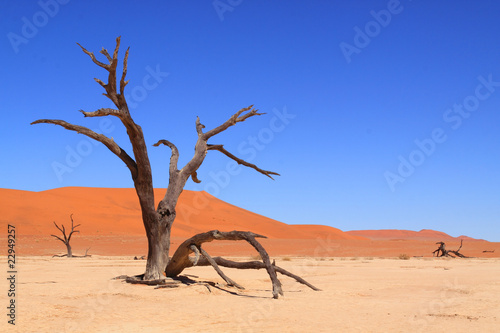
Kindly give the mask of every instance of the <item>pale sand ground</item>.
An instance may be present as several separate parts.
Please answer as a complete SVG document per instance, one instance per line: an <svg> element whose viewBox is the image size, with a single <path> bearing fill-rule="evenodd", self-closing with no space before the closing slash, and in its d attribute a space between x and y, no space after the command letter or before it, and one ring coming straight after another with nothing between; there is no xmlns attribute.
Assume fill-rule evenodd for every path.
<svg viewBox="0 0 500 333"><path fill-rule="evenodd" d="M171 289L155 289L149 286L130 285L110 278L123 274L133 275L143 272L145 261L134 261L127 257L95 257L75 259L42 257L19 257L17 264L17 315L15 327L7 324L7 317L2 314L1 332L498 332L500 325L500 259L457 259L413 258L409 260L366 258L293 258L289 261L277 257L277 264L304 277L323 291L315 292L286 277L281 277L285 296L277 300L271 298L270 283L265 271L259 271L224 269L228 275L247 288L235 295L213 288L211 294L206 287L201 285ZM222 282L211 267L190 268L183 273L197 275L201 279ZM2 307L6 313L6 278L1 278ZM1 267L7 267L6 258L1 256Z"/></svg>

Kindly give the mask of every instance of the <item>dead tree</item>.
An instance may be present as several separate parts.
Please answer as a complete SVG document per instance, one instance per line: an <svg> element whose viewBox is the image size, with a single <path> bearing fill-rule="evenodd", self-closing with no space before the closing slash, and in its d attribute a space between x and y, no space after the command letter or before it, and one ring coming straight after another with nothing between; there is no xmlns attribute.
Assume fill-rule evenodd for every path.
<svg viewBox="0 0 500 333"><path fill-rule="evenodd" d="M63 224L62 223L60 228L55 221L53 222L57 229L61 231L63 238L60 237L55 235L51 235L51 236L56 238L61 241L66 245L67 250L67 254L62 256L66 256L69 258L73 257L72 250L70 243L71 238L74 232L79 233L79 231L75 229L81 224L79 224L75 226L74 227L73 214L70 214L71 224L71 229L68 235L66 235L66 230ZM86 255L87 257L87 251L86 253L85 257Z"/></svg>
<svg viewBox="0 0 500 333"><path fill-rule="evenodd" d="M438 242L435 244L439 244L440 246L436 250L432 252L433 254L433 256L440 257L444 256L447 252L445 248L446 246L444 242Z"/></svg>
<svg viewBox="0 0 500 333"><path fill-rule="evenodd" d="M435 243L441 245L434 251L433 252L433 256L440 257L445 257L443 256L450 257L455 257L468 258L468 257L460 253L459 252L462 247L463 243L463 239L461 239L461 243L459 248L456 250L446 250L446 246L444 242L439 242Z"/></svg>
<svg viewBox="0 0 500 333"><path fill-rule="evenodd" d="M105 56L109 63L104 63L98 60L93 53L78 44L94 63L108 72L108 79L106 83L99 79L95 79L105 90L104 95L112 101L116 108L102 108L92 112L81 111L85 117L96 117L113 116L118 118L126 129L132 147L133 157L129 154L111 138L93 131L86 127L68 123L62 120L42 119L33 122L32 124L46 123L58 125L89 137L100 142L125 163L130 172L139 201L142 214L142 218L148 241L148 249L146 269L141 278L146 281L162 280L166 271L171 271L172 267L169 262L170 237L172 225L176 217L176 205L185 185L189 178L198 183L197 171L203 162L208 151L218 151L241 165L254 169L258 172L272 179L272 175L280 174L264 170L233 155L220 144L209 144L208 140L231 127L252 117L263 115L251 106L241 109L220 125L207 131L197 116L195 126L197 137L194 156L183 168L178 166L179 154L178 147L168 140L160 140L152 146L164 145L170 148L171 154L168 171L169 175L168 189L156 208L155 203L151 167L146 144L142 129L132 118L125 96L124 90L129 81L125 80L127 72L127 65L129 49L125 52L121 77L117 86L117 79L118 53L120 45L120 36L116 40L116 46L112 55L104 48L99 52ZM272 266L268 271L275 271Z"/></svg>

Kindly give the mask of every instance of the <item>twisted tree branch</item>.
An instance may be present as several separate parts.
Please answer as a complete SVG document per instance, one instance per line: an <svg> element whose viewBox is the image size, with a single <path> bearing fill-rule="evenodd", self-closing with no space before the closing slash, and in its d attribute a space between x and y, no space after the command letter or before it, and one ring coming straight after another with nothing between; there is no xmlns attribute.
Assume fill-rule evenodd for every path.
<svg viewBox="0 0 500 333"><path fill-rule="evenodd" d="M99 79L95 78L94 80L100 84L106 91L104 95L112 101L120 111L127 115L128 109L123 93L125 87L128 82L125 81L125 77L127 72L127 65L129 49L127 49L124 59L124 66L120 83L120 93L117 92L116 71L118 63L118 52L119 50L121 37L117 37L115 49L112 58L104 47L100 52L102 54L106 57L110 64L101 63L95 56L94 53L87 50L81 45L77 43L86 54L91 58L94 63L108 71L108 82L106 83Z"/></svg>
<svg viewBox="0 0 500 333"><path fill-rule="evenodd" d="M197 246L198 249L205 258L212 266L216 271L226 282L229 286L233 286L239 289L246 289L240 285L233 280L226 276L219 267L214 259L200 246Z"/></svg>
<svg viewBox="0 0 500 333"><path fill-rule="evenodd" d="M225 122L219 126L203 134L204 139L206 141L213 136L221 132L234 125L238 122L242 122L249 118L253 116L259 115L263 115L265 113L257 113L258 109L253 109L253 105L248 106L250 107L243 108L238 111ZM249 113L243 114L245 112L250 111Z"/></svg>
<svg viewBox="0 0 500 333"><path fill-rule="evenodd" d="M207 150L216 150L220 152L237 162L238 164L246 166L254 169L260 173L265 175L270 178L274 180L274 178L270 175L281 175L275 172L269 171L268 171L261 169L254 164L252 164L241 159L232 154L226 150L223 146L224 145L216 145L208 144L207 146Z"/></svg>
<svg viewBox="0 0 500 333"><path fill-rule="evenodd" d="M171 174L178 171L177 165L178 167L179 152L177 147L171 142L167 140L159 140L159 141L152 146L156 147L161 145L162 144L168 146L171 150L171 156L169 169Z"/></svg>
<svg viewBox="0 0 500 333"><path fill-rule="evenodd" d="M230 260L220 257L213 257L213 260L220 266L229 268L242 269L264 269L266 268L265 264L261 261L238 262ZM278 266L273 263L276 272L294 279L298 282L307 286L312 289L316 291L320 291L322 290L309 283L301 277L294 274ZM196 265L193 264L193 266L209 266L211 264L206 260L201 257Z"/></svg>
<svg viewBox="0 0 500 333"><path fill-rule="evenodd" d="M190 247L191 250L195 253L195 257L193 261L193 265L196 265L198 262L200 258L200 252L197 246L193 244Z"/></svg>
<svg viewBox="0 0 500 333"><path fill-rule="evenodd" d="M99 134L85 127L68 123L62 120L41 119L31 123L31 125L35 124L44 123L58 125L63 127L68 130L75 131L78 133L85 135L93 139L102 143L112 152L117 156L126 164L130 171L134 180L137 176L137 166L135 161L113 140L102 134Z"/></svg>
<svg viewBox="0 0 500 333"><path fill-rule="evenodd" d="M104 55L105 55L108 60L111 64L112 60L112 58L109 54L107 50L103 47L101 51L99 52Z"/></svg>
<svg viewBox="0 0 500 333"><path fill-rule="evenodd" d="M79 231L75 229L82 224L79 224L75 226L74 225L73 216L72 218L73 214L70 214L70 218L72 223L71 224L71 231L68 236L67 242L69 243L73 233L76 232L80 233L79 232Z"/></svg>
<svg viewBox="0 0 500 333"><path fill-rule="evenodd" d="M77 43L75 43L79 46L80 46L84 53L86 53L91 58L94 63L100 67L105 68L103 69L109 70L111 65L105 64L97 60L93 52L91 52L85 49L81 44ZM103 47L103 50L107 52ZM109 60L109 56L108 54L108 58ZM110 62L111 64L111 59ZM101 52L102 54L102 51Z"/></svg>
<svg viewBox="0 0 500 333"><path fill-rule="evenodd" d="M121 115L120 111L115 109L107 108L102 108L92 112L87 112L82 110L78 110L85 116L83 117L99 117L106 116L110 115L120 117Z"/></svg>
<svg viewBox="0 0 500 333"><path fill-rule="evenodd" d="M64 243L65 243L67 242L59 237L59 236L51 234L51 236L56 238Z"/></svg>
<svg viewBox="0 0 500 333"><path fill-rule="evenodd" d="M258 252L263 260L263 264L267 271L271 279L273 287L273 298L277 298L283 294L281 283L278 279L276 273L275 266L271 264L269 257L266 250L262 246L255 238L266 238L265 236L249 232L240 231L222 232L215 230L199 234L198 234L188 239L181 244L175 252L166 268L165 272L167 277L174 277L180 274L186 267L191 267L195 264L188 255L193 252L193 245L203 254L206 259L217 271L220 274L215 265L213 260L211 261L203 252L201 248L201 243L210 242L214 240L245 240L253 246Z"/></svg>
<svg viewBox="0 0 500 333"><path fill-rule="evenodd" d="M124 90L125 86L129 83L129 80L125 81L125 79L127 72L128 57L130 48L129 46L126 51L123 63L123 67L122 76L120 82L120 95L123 96L124 94Z"/></svg>

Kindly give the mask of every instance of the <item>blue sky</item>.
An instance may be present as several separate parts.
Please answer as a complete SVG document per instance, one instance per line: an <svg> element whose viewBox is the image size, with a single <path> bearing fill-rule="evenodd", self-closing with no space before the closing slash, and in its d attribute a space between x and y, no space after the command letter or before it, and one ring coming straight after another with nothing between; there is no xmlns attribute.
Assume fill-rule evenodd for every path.
<svg viewBox="0 0 500 333"><path fill-rule="evenodd" d="M66 186L133 187L126 166L103 146L91 144L85 137L52 125L28 125L39 118L61 119L95 129L110 136L127 150L127 138L117 119L84 119L78 110L90 111L111 106L93 77L106 79L105 71L93 64L75 42L96 53L103 47L113 50L116 36L122 36L121 57L130 45L128 76L130 82L126 91L135 121L142 126L149 145L166 138L179 146L182 164L191 159L196 138L194 123L197 115L208 129L217 126L242 107L253 104L266 115L250 118L209 141L225 145L229 151L262 167L282 174L273 181L251 169L231 169L225 156L211 151L198 173L201 184L188 183L186 190L205 190L230 203L290 224L326 224L345 230L368 229L437 229L455 236L463 235L500 242L500 176L500 44L498 40L500 3L496 1L265 1L229 0L193 2L177 1L41 1L4 1L0 4L2 120L0 133L2 156L0 187L36 191ZM169 150L164 147L149 149L153 169L155 187L167 187Z"/></svg>

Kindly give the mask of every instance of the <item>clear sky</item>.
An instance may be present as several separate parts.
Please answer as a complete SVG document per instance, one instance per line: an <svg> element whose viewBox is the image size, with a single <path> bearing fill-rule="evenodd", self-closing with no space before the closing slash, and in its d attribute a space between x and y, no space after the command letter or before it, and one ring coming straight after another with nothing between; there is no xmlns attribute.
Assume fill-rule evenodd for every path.
<svg viewBox="0 0 500 333"><path fill-rule="evenodd" d="M208 142L223 144L229 151L262 167L282 174L273 181L251 169L228 169L228 158L217 152L210 152L199 171L200 185L189 181L186 190L206 190L224 201L289 224L325 224L345 230L368 229L436 229L456 236L463 235L500 242L500 40L500 1L426 1L422 0L380 1L268 1L258 0L182 1L115 1L45 0L37 1L2 1L0 5L1 115L1 187L37 191L67 186L128 187L134 186L125 165L102 145L92 145L86 137L53 125L28 125L39 118L61 119L95 129L110 136L128 151L127 137L118 119L85 119L78 110L91 111L112 105L93 78L106 79L106 72L92 63L75 42L98 54L102 46L113 51L116 37L122 35L121 57L130 45L127 96L135 121L143 127L148 145L165 138L179 146L182 164L191 159L196 138L195 121L197 115L209 130L220 124L240 108L253 104L267 115L248 119ZM151 147L149 154L152 163L155 187L167 187L169 149Z"/></svg>

